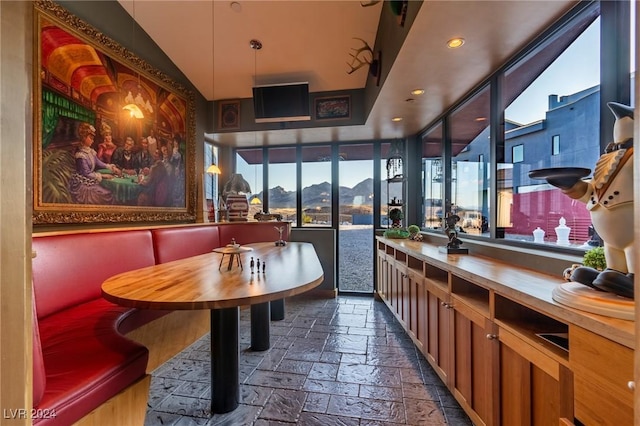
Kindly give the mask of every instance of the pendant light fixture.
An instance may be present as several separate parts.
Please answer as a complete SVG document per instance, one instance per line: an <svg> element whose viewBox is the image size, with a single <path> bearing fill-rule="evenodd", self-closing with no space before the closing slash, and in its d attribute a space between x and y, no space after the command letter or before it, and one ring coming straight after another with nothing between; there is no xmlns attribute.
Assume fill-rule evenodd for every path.
<svg viewBox="0 0 640 426"><path fill-rule="evenodd" d="M137 72L138 76L138 84L137 82L138 93L135 100L130 90L125 100L126 104L122 109L128 112L131 118L141 119L145 117L140 107L137 105L138 97L140 102L144 103L141 95L140 74L141 73ZM135 53L135 27L136 23L135 16L135 0L133 0L132 3L132 52Z"/></svg>
<svg viewBox="0 0 640 426"><path fill-rule="evenodd" d="M207 168L206 173L214 175L218 175L221 174L221 170L220 169L216 164L212 164Z"/></svg>
<svg viewBox="0 0 640 426"><path fill-rule="evenodd" d="M250 42L250 46L254 51L254 87L258 86L257 85L257 52L262 48L262 44L259 40L253 39ZM256 191L250 200L250 205L258 205L262 204L260 199L257 194L257 163L254 168L254 190ZM257 131L254 131L254 148L257 152Z"/></svg>
<svg viewBox="0 0 640 426"><path fill-rule="evenodd" d="M211 27L212 31L212 35L211 39L212 45L212 72L211 74L212 78L211 97L211 101L215 102L214 90L215 84L215 62L214 55L215 51L214 44L215 46L214 37L214 2L211 2L211 9L212 23ZM222 172L218 165L215 164L215 158L213 163L207 168L206 173L213 175L220 175Z"/></svg>

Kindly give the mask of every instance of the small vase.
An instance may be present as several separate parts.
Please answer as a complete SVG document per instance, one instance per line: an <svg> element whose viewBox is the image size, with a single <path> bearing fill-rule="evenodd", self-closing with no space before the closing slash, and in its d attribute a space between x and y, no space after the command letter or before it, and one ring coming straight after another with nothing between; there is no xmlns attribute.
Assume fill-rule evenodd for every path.
<svg viewBox="0 0 640 426"><path fill-rule="evenodd" d="M538 227L533 231L534 241L536 243L543 243L544 241L545 231L539 227Z"/></svg>
<svg viewBox="0 0 640 426"><path fill-rule="evenodd" d="M571 230L571 228L566 226L566 219L562 216L559 221L559 225L555 229L556 234L557 238L556 244L558 245L569 246L570 244L568 237Z"/></svg>

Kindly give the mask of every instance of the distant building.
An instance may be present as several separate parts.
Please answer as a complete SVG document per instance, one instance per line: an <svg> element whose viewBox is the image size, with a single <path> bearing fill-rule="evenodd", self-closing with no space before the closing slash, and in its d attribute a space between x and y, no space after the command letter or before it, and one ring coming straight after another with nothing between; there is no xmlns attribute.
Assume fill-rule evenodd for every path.
<svg viewBox="0 0 640 426"><path fill-rule="evenodd" d="M498 224L507 234L528 235L538 226L544 230L548 236L552 235L560 217L565 217L568 226L572 228L571 239L580 242L588 240L588 228L591 223L590 216L584 205L571 199L543 181L529 179L528 174L531 170L555 167L576 167L593 168L600 154L600 140L595 135L599 135L599 110L600 96L599 85L567 96L549 95L549 108L543 120L525 124L505 121L505 163L498 165L498 177L500 190ZM488 126L472 143L454 158L459 162L477 162L479 158L490 159ZM488 217L488 202L482 208L482 215ZM489 193L489 180L485 179L484 193Z"/></svg>

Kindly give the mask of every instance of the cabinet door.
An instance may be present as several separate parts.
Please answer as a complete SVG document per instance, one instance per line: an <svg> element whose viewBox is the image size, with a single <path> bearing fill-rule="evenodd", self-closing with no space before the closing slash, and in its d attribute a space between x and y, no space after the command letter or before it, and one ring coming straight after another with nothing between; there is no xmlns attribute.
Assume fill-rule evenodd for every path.
<svg viewBox="0 0 640 426"><path fill-rule="evenodd" d="M410 329L410 318L411 312L410 308L411 302L411 285L407 269L403 266L401 273L401 290L400 311L399 313L404 324L406 329Z"/></svg>
<svg viewBox="0 0 640 426"><path fill-rule="evenodd" d="M604 425L632 425L634 420L633 399L634 394L628 385L633 379L633 350L617 343L576 326L570 326L569 331L570 350L569 355L571 366L574 372L576 409L575 418L587 425L593 424Z"/></svg>
<svg viewBox="0 0 640 426"><path fill-rule="evenodd" d="M417 340L420 344L419 348L424 355L427 355L428 338L429 334L428 326L429 322L429 315L428 294L427 287L424 281L424 278L415 279L415 292L416 298L415 307L416 305L415 314L415 329L416 327L415 335Z"/></svg>
<svg viewBox="0 0 640 426"><path fill-rule="evenodd" d="M389 295L388 291L389 279L389 266L384 252L379 251L377 258L377 272L378 270L377 279L377 290L379 295L384 299L388 301Z"/></svg>
<svg viewBox="0 0 640 426"><path fill-rule="evenodd" d="M453 387L453 393L467 412L473 411L472 420L477 424L497 425L497 411L498 407L497 398L497 367L498 347L491 339L494 334L493 324L491 320L458 301L454 301L453 333L454 337L454 366L451 379Z"/></svg>
<svg viewBox="0 0 640 426"><path fill-rule="evenodd" d="M407 323L408 329L415 339L419 341L419 330L421 326L420 322L424 314L419 306L420 296L423 287L421 275L413 270L408 269L407 277L408 285L408 308Z"/></svg>
<svg viewBox="0 0 640 426"><path fill-rule="evenodd" d="M389 302L392 311L397 313L398 309L398 271L395 261L389 260Z"/></svg>
<svg viewBox="0 0 640 426"><path fill-rule="evenodd" d="M561 418L573 418L573 383L572 374L568 367L560 363L552 358L506 330L500 328L499 332L500 358L500 424L516 426L520 425L525 426L532 425L536 426L559 425Z"/></svg>
<svg viewBox="0 0 640 426"><path fill-rule="evenodd" d="M394 271L392 275L392 287L393 285L392 294L392 305L397 316L400 320L406 323L404 316L405 304L408 303L407 284L406 266L398 262L394 262Z"/></svg>
<svg viewBox="0 0 640 426"><path fill-rule="evenodd" d="M450 334L451 312L448 294L432 289L428 289L427 294L428 316L428 342L426 355L445 385L449 385L449 381L448 377L451 367L451 352L452 348Z"/></svg>

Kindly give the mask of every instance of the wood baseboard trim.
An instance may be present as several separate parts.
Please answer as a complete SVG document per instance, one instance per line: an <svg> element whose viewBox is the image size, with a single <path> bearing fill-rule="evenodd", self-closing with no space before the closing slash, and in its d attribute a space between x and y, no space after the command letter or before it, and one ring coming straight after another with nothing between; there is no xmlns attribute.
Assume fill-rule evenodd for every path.
<svg viewBox="0 0 640 426"><path fill-rule="evenodd" d="M92 411L77 422L72 426L93 426L116 425L143 425L145 420L151 378L150 374L145 376L116 395Z"/></svg>
<svg viewBox="0 0 640 426"><path fill-rule="evenodd" d="M147 367L148 374L176 355L210 331L210 310L190 310L188 311L174 311L136 329L125 336L147 347L149 351L149 359Z"/></svg>

